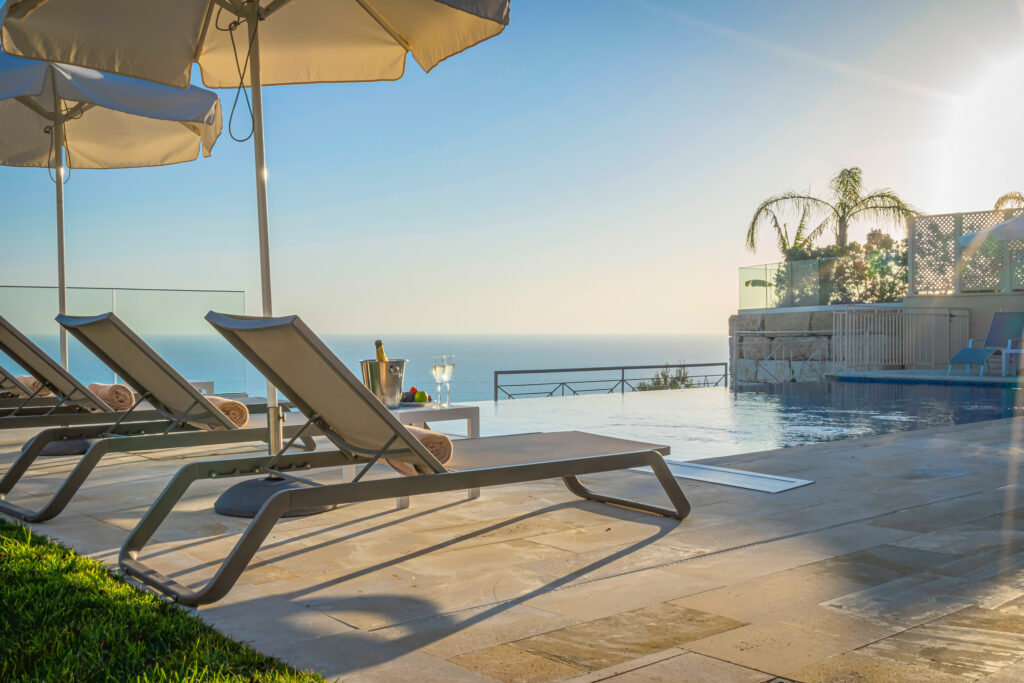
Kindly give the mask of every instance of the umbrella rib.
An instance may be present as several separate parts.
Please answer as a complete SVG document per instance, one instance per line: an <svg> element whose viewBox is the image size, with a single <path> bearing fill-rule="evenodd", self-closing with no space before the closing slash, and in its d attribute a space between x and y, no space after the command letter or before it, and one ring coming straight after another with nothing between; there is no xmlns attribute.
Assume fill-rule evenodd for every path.
<svg viewBox="0 0 1024 683"><path fill-rule="evenodd" d="M37 103L27 96L16 96L14 99L44 118L51 121L54 121L54 114L46 110Z"/></svg>
<svg viewBox="0 0 1024 683"><path fill-rule="evenodd" d="M403 38L384 18L364 0L355 0L364 10L368 14L402 47L409 53L412 48L408 41Z"/></svg>
<svg viewBox="0 0 1024 683"><path fill-rule="evenodd" d="M275 12L285 5L292 1L290 0L272 0L265 9L265 16L269 16L271 14Z"/></svg>

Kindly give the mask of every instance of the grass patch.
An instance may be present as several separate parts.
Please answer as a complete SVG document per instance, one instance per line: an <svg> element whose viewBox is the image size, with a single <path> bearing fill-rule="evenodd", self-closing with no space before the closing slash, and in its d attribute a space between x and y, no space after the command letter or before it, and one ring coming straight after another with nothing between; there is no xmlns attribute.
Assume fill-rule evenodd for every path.
<svg viewBox="0 0 1024 683"><path fill-rule="evenodd" d="M297 671L224 636L187 611L132 586L97 562L30 532L28 528L0 520L0 681L141 681L225 681L323 683L321 676Z"/></svg>

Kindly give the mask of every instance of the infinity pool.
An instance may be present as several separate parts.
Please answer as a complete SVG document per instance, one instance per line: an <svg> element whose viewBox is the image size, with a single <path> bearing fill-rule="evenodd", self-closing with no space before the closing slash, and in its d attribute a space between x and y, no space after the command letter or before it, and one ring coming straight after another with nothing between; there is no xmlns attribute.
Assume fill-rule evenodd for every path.
<svg viewBox="0 0 1024 683"><path fill-rule="evenodd" d="M581 430L671 445L673 460L690 460L801 445L811 443L1024 415L1024 391L984 387L831 382L827 383L778 385L769 389L734 390L721 388L696 389L477 402L481 409L481 434L486 436L528 431Z"/></svg>

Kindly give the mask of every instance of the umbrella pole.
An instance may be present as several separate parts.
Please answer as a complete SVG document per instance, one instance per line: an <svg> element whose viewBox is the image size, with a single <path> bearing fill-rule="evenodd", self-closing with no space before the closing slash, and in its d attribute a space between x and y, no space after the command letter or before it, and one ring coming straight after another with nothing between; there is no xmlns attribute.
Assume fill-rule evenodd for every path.
<svg viewBox="0 0 1024 683"><path fill-rule="evenodd" d="M63 190L64 174L64 138L63 121L59 97L57 93L55 76L51 70L53 89L54 117L53 121L55 156L56 196L57 252L58 274L58 307L60 315L66 314L65 246L64 223L64 194ZM60 362L63 368L69 369L67 331L60 326Z"/></svg>
<svg viewBox="0 0 1024 683"><path fill-rule="evenodd" d="M253 131L258 213L261 278L262 312L264 316L272 316L272 307L269 250L269 235L267 205L267 173L265 157L258 29L260 8L258 2L250 2L245 4L249 12L247 19L250 42L250 75L253 115ZM256 516L270 497L287 490L305 486L295 481L269 474L267 476L233 485L222 493L215 502L214 508L217 513L229 516L252 518ZM268 443L270 454L275 455L283 450L283 422L281 409L277 402L277 390L269 380L267 386L267 397ZM289 517L322 513L334 508L329 505L288 512Z"/></svg>
<svg viewBox="0 0 1024 683"><path fill-rule="evenodd" d="M271 279L270 272L268 203L267 198L267 169L265 155L261 82L259 34L258 30L260 6L254 2L251 6L252 12L247 23L250 34L250 75L253 111L253 130L258 219L261 283L262 316L273 316ZM277 400L277 390L269 380L267 386L268 425L269 431L268 447L271 454L275 454L283 448L282 417L281 410Z"/></svg>

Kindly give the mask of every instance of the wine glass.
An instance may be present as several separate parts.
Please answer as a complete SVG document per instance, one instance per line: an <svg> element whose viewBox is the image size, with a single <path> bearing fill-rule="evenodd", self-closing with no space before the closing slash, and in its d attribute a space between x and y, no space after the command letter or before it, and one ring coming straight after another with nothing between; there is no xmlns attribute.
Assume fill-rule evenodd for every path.
<svg viewBox="0 0 1024 683"><path fill-rule="evenodd" d="M454 370L455 358L454 354L444 356L445 360L442 378L446 387L446 398L445 407L449 407L451 398L450 385L450 381Z"/></svg>
<svg viewBox="0 0 1024 683"><path fill-rule="evenodd" d="M432 370L432 374L437 386L437 393L435 405L433 407L438 410L441 406L441 397L442 383L444 379L446 356L435 356L433 360Z"/></svg>

